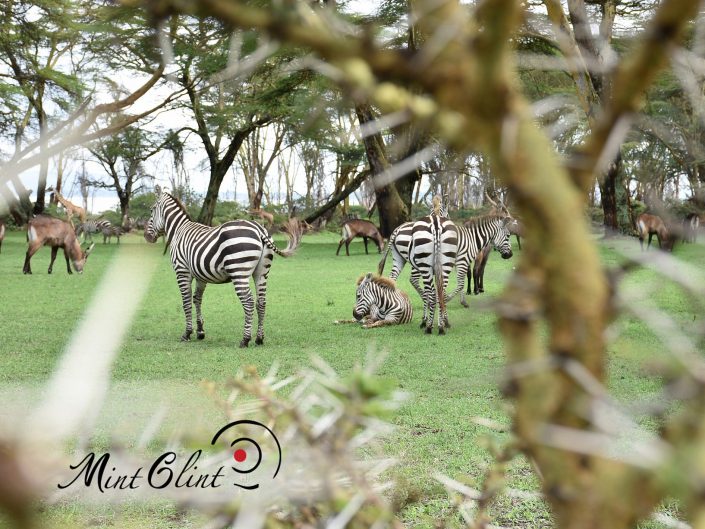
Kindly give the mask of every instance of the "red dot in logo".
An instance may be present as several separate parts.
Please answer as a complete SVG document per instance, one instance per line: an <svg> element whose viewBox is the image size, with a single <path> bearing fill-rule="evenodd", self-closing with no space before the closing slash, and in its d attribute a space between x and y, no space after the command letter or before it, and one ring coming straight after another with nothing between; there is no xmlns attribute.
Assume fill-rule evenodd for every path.
<svg viewBox="0 0 705 529"><path fill-rule="evenodd" d="M241 449L239 449L235 451L233 455L234 459L238 462L243 462L247 458L247 454L245 450Z"/></svg>

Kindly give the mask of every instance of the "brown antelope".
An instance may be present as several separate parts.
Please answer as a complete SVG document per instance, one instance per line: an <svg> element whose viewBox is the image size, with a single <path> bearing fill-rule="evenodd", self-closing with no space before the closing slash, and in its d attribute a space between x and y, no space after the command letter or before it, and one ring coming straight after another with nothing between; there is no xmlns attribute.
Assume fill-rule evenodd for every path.
<svg viewBox="0 0 705 529"><path fill-rule="evenodd" d="M700 221L699 215L696 213L689 213L685 218L683 222L683 242L693 243L697 242L697 238Z"/></svg>
<svg viewBox="0 0 705 529"><path fill-rule="evenodd" d="M54 191L55 196L58 201L65 209L69 223L73 226L72 218L75 214L75 216L79 217L81 223L86 223L86 211L85 209L74 204L63 197L58 191Z"/></svg>
<svg viewBox="0 0 705 529"><path fill-rule="evenodd" d="M381 253L384 241L376 226L370 221L359 219L356 219L345 222L342 228L342 236L336 254L338 256L343 243L345 243L346 251L346 255L349 256L349 243L356 237L362 237L364 242L365 249L365 253L368 254L368 239L374 240L378 247L378 253Z"/></svg>
<svg viewBox="0 0 705 529"><path fill-rule="evenodd" d="M95 244L93 244L84 252L79 243L73 228L68 222L45 215L40 215L31 219L28 223L27 237L28 241L28 248L22 273L32 274L30 263L31 257L43 246L51 246L51 260L47 273L51 274L54 262L59 248L63 248L67 267L67 273L72 274L70 259L77 273L82 273L86 261Z"/></svg>
<svg viewBox="0 0 705 529"><path fill-rule="evenodd" d="M4 239L6 229L5 226L4 222L1 220L0 221L0 250L1 252L2 243Z"/></svg>
<svg viewBox="0 0 705 529"><path fill-rule="evenodd" d="M256 209L252 210L248 210L248 214L258 217L263 221L266 221L268 230L271 230L274 224L274 218L272 214L268 212L261 209Z"/></svg>
<svg viewBox="0 0 705 529"><path fill-rule="evenodd" d="M636 224L639 239L642 251L644 250L643 245L644 240L648 234L647 251L649 248L654 234L656 235L659 243L659 247L665 251L672 251L674 242L670 233L662 219L655 215L643 213L637 217Z"/></svg>

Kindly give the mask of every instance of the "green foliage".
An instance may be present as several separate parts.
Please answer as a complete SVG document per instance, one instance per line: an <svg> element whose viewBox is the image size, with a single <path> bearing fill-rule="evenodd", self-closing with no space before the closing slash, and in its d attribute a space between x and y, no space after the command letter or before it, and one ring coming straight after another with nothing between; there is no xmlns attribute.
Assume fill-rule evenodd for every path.
<svg viewBox="0 0 705 529"><path fill-rule="evenodd" d="M483 440L491 431L470 420L479 416L507 425L506 405L495 382L503 376L505 360L493 313L479 304L497 299L517 260L492 257L487 266L486 295L470 298L471 310L463 309L455 299L449 305L452 327L447 336L425 336L417 327L422 303L409 284L408 266L397 284L409 294L416 314L412 324L365 331L356 325L332 325L332 320L351 317L356 278L377 266L378 254L364 255L361 242L353 242L350 257L335 257L338 234L306 235L301 250L292 259L274 259L267 296L267 337L264 347L236 348L242 325L242 311L230 285L210 285L205 293L203 306L207 337L204 341L178 342L184 325L180 296L168 257L163 257L117 356L110 390L90 445L97 451L107 450L117 442L133 445L166 398L170 404L153 444L160 447L187 423L189 432L210 431L224 420L223 409L195 380L224 381L248 364L265 374L276 362L280 377L298 374L314 354L321 357L347 380L356 380L362 394L386 396L394 383L411 396L393 420L397 430L380 440L380 455L397 457L399 464L386 476L397 484L388 494L403 506L403 521L410 527L431 528L446 520L451 528L461 526L454 506L433 476L437 471L476 485L490 459ZM41 384L47 381L72 333L78 315L84 311L108 265L119 251L162 253L161 245L147 246L138 234L123 237L121 246L97 244L82 276L69 276L58 266L50 277L45 273L50 251L43 249L33 259L34 276L22 276L21 267L26 246L24 232L9 232L0 255L4 302L1 306L0 353L5 360L0 378L6 385L1 394L6 415L24 409L39 396ZM609 353L609 388L620 403L651 402L667 382L644 366L664 357L664 348L645 324L636 318L622 315L613 328L622 331ZM70 528L118 518L122 527L179 527L202 525L199 515L189 511L176 514L171 502L99 506L69 500L42 509L47 520ZM660 288L650 291L648 303L667 312L679 328L702 324L703 316L686 310L680 289L644 268L628 276L623 287L639 291L659 282ZM496 523L501 526L527 528L551 526L550 512L540 499L525 500L503 497L490 508ZM530 463L520 458L509 466L508 486L525 491L537 491L538 483ZM605 266L616 266L623 252L639 248L635 238L616 238L601 252ZM705 257L703 245L677 245L675 255L697 266ZM362 376L355 367L387 355L378 373L386 382ZM657 431L659 423L638 416L640 426ZM506 431L493 434L500 442L510 437ZM37 332L36 320L42 320L42 332ZM371 406L369 412L385 411ZM55 310L60 298L62 311Z"/></svg>

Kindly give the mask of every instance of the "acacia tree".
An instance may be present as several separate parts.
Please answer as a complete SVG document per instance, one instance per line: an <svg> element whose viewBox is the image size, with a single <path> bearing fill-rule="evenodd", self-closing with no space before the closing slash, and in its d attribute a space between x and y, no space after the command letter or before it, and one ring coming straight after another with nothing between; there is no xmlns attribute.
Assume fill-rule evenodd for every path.
<svg viewBox="0 0 705 529"><path fill-rule="evenodd" d="M82 65L75 62L72 54L84 38L75 23L82 15L82 5L62 0L43 0L38 2L13 1L5 3L1 15L3 29L0 33L0 61L5 66L8 77L12 79L27 102L16 120L15 141L15 153L20 151L27 128L34 122L38 131L40 155L44 155L40 164L34 208L34 214L44 211L49 159L45 154L50 115L47 108L64 109L82 96L83 87L77 73ZM79 57L78 63L83 62Z"/></svg>
<svg viewBox="0 0 705 529"><path fill-rule="evenodd" d="M128 127L111 137L99 141L88 147L89 151L106 173L107 180L89 180L88 185L99 188L112 189L117 193L123 226L128 224L130 201L132 197L143 189L142 181L149 176L144 172L143 163L162 151L169 139L159 142L155 135L137 127Z"/></svg>
<svg viewBox="0 0 705 529"><path fill-rule="evenodd" d="M263 6L240 2L212 0L179 0L148 4L157 18L170 10L200 10L213 14L235 27L255 27L281 40L308 47L334 67L338 81L352 97L365 97L384 113L407 112L414 123L425 125L449 147L463 154L478 149L488 155L494 171L510 189L529 236L516 275L497 308L508 357L506 395L513 400L513 431L519 440L515 446L533 460L540 472L543 489L560 527L579 529L596 527L629 528L649 514L662 499L677 493L682 499L689 519L699 525L705 517L702 462L705 443L705 384L700 357L687 347L697 370L684 370L682 363L669 372L680 390L670 398L683 398L682 408L674 415L661 414L663 442L653 446L652 458L615 460L611 452L618 439L603 429L598 412L611 402L606 396L606 330L617 309L608 277L601 265L597 247L582 212L596 175L604 171L604 150L624 118L637 110L643 93L697 11L698 4L689 0L662 0L643 38L610 76L610 94L592 125L590 134L567 165L563 165L550 141L537 126L530 106L519 88L515 69L513 39L525 14L523 3L516 0L487 0L476 5L470 21L465 7L458 1L419 1L419 12L412 14L427 35L437 36L433 46L409 54L370 40L368 36L342 35L315 13L292 13L287 3Z"/></svg>

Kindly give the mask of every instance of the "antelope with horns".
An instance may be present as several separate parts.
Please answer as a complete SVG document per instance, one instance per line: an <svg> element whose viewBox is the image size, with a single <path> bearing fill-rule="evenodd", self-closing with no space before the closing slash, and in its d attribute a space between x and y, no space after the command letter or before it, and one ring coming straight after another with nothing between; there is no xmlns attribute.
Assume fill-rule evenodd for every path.
<svg viewBox="0 0 705 529"><path fill-rule="evenodd" d="M362 237L365 245L365 253L368 254L368 239L374 240L378 248L378 253L380 253L384 245L384 241L375 224L369 221L360 219L353 219L345 223L342 228L342 236L336 254L338 256L343 243L345 243L346 251L346 255L349 256L349 243L356 237Z"/></svg>
<svg viewBox="0 0 705 529"><path fill-rule="evenodd" d="M82 273L87 259L94 246L94 244L84 251L81 247L76 236L73 228L68 222L45 215L39 215L28 222L27 234L28 248L22 273L32 274L30 263L31 257L43 246L51 246L51 260L47 273L51 274L54 262L59 248L63 248L68 273L72 275L70 260L78 274Z"/></svg>
<svg viewBox="0 0 705 529"><path fill-rule="evenodd" d="M647 251L649 248L654 234L656 235L661 249L665 251L672 251L674 241L672 236L662 219L658 216L644 213L637 216L636 225L639 239L642 251L644 250L643 243L648 234Z"/></svg>

